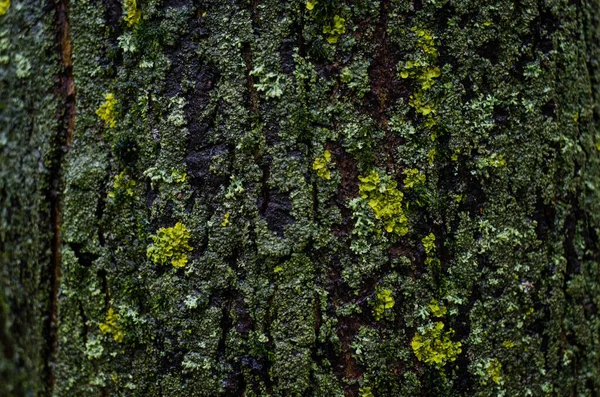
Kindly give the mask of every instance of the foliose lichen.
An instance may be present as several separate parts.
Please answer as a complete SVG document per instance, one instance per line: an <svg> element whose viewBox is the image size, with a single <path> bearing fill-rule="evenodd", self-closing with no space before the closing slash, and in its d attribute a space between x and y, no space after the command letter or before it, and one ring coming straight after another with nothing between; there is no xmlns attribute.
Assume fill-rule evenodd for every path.
<svg viewBox="0 0 600 397"><path fill-rule="evenodd" d="M188 261L187 253L192 250L189 241L191 236L190 232L181 222L177 222L174 227L166 228L160 228L155 236L151 236L153 243L147 249L147 256L155 263L160 264L164 264L170 261L173 266L177 268L184 267Z"/></svg>
<svg viewBox="0 0 600 397"><path fill-rule="evenodd" d="M119 317L118 313L114 311L113 307L110 307L105 318L104 322L100 323L99 326L100 329L103 334L112 334L114 341L119 343L123 342L124 338L124 332L120 329L119 324Z"/></svg>
<svg viewBox="0 0 600 397"><path fill-rule="evenodd" d="M430 324L415 334L411 342L411 346L416 356L419 360L429 364L433 364L439 366L443 366L448 362L456 360L457 356L461 353L461 342L454 342L450 339L454 335L454 330L444 331L444 323L440 321Z"/></svg>

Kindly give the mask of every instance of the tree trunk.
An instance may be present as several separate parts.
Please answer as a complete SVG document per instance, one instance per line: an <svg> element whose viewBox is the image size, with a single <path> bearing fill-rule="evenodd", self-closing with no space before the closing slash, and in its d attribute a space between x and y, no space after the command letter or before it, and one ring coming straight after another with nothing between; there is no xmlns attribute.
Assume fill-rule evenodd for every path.
<svg viewBox="0 0 600 397"><path fill-rule="evenodd" d="M600 392L600 108L600 0L381 0L240 1L132 0L0 1L0 396L518 396L592 396Z"/></svg>

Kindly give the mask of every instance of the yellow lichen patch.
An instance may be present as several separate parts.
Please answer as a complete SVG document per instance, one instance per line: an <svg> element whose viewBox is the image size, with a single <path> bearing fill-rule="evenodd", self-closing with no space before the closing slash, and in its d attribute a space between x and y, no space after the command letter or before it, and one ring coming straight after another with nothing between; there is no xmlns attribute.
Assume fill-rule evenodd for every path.
<svg viewBox="0 0 600 397"><path fill-rule="evenodd" d="M430 234L423 238L422 241L425 251L427 255L434 254L435 254L436 249L435 242L435 236L432 232Z"/></svg>
<svg viewBox="0 0 600 397"><path fill-rule="evenodd" d="M508 349L512 348L516 345L515 344L512 340L507 340L503 342L503 346Z"/></svg>
<svg viewBox="0 0 600 397"><path fill-rule="evenodd" d="M402 62L398 65L399 76L403 79L413 78L418 82L418 86L409 99L409 106L413 107L417 113L423 116L428 116L428 127L434 127L438 122L430 116L436 111L436 105L431 98L425 97L425 91L429 90L435 83L435 81L441 74L441 69L435 65L438 57L438 53L434 41L433 35L427 30L416 27L410 29L416 37L417 41L416 45L417 49L416 53L411 55L409 60Z"/></svg>
<svg viewBox="0 0 600 397"><path fill-rule="evenodd" d="M106 125L112 128L116 125L115 114L115 107L117 102L112 93L107 93L105 96L105 101L96 111L96 113L100 119L104 121Z"/></svg>
<svg viewBox="0 0 600 397"><path fill-rule="evenodd" d="M178 222L174 227L168 228L160 228L155 236L151 236L153 243L147 249L147 257L151 259L154 263L163 264L170 260L172 265L177 268L184 267L188 261L187 252L193 250L189 244L189 240L191 236L190 232L182 223Z"/></svg>
<svg viewBox="0 0 600 397"><path fill-rule="evenodd" d="M331 177L331 173L328 167L330 163L331 159L331 154L329 151L325 150L322 157L317 157L314 161L312 167L316 172L319 177L329 180Z"/></svg>
<svg viewBox="0 0 600 397"><path fill-rule="evenodd" d="M422 239L422 242L427 256L425 260L425 265L429 266L433 264L439 264L439 260L435 256L436 253L435 236L432 232L430 234Z"/></svg>
<svg viewBox="0 0 600 397"><path fill-rule="evenodd" d="M488 375L492 380L493 382L497 384L500 382L502 365L498 359L492 359L487 363L486 367L486 371Z"/></svg>
<svg viewBox="0 0 600 397"><path fill-rule="evenodd" d="M440 306L436 299L432 299L430 304L428 306L432 315L435 317L442 317L446 314L447 310L445 306Z"/></svg>
<svg viewBox="0 0 600 397"><path fill-rule="evenodd" d="M230 213L226 213L222 222L221 221L221 226L224 227L228 226L228 225L230 221Z"/></svg>
<svg viewBox="0 0 600 397"><path fill-rule="evenodd" d="M376 320L380 320L383 316L386 309L390 309L394 307L395 302L392 296L392 291L388 289L379 289L376 295L377 299L374 306L374 316Z"/></svg>
<svg viewBox="0 0 600 397"><path fill-rule="evenodd" d="M340 36L345 33L345 19L340 17L339 15L335 15L333 21L333 25L327 25L323 27L323 33L327 35L326 39L328 43L333 44L337 43Z"/></svg>
<svg viewBox="0 0 600 397"><path fill-rule="evenodd" d="M306 3L306 9L310 11L312 11L317 3L317 1L315 0L308 0Z"/></svg>
<svg viewBox="0 0 600 397"><path fill-rule="evenodd" d="M114 178L113 190L108 193L108 197L113 199L121 194L131 197L135 195L134 189L136 185L136 182L128 178L124 170Z"/></svg>
<svg viewBox="0 0 600 397"><path fill-rule="evenodd" d="M114 340L119 343L123 342L124 334L118 325L118 314L114 311L112 307L109 309L104 322L99 324L99 328L103 334L108 334L106 333L112 334Z"/></svg>
<svg viewBox="0 0 600 397"><path fill-rule="evenodd" d="M499 154L493 153L490 157L489 162L490 166L495 167L501 167L505 165L505 161L502 155L503 154Z"/></svg>
<svg viewBox="0 0 600 397"><path fill-rule="evenodd" d="M141 16L141 11L137 8L137 4L136 0L124 0L123 7L125 14L124 19L130 27L138 23Z"/></svg>
<svg viewBox="0 0 600 397"><path fill-rule="evenodd" d="M424 184L426 180L426 176L424 174L420 173L418 169L408 169L403 172L406 176L404 183L404 189L410 189L416 186Z"/></svg>
<svg viewBox="0 0 600 397"><path fill-rule="evenodd" d="M364 387L359 388L360 396L363 397L375 397L372 391L372 388L366 386Z"/></svg>
<svg viewBox="0 0 600 397"><path fill-rule="evenodd" d="M432 166L435 160L435 157L437 152L435 148L434 148L430 150L429 151L427 155L428 159L428 163Z"/></svg>
<svg viewBox="0 0 600 397"><path fill-rule="evenodd" d="M380 176L379 173L373 170L366 176L359 176L359 193L363 199L365 199L374 212L377 219L382 220L386 231L390 233L393 232L403 236L408 233L408 229L407 224L408 220L404 213L402 206L403 193L396 188L397 183L386 175Z"/></svg>
<svg viewBox="0 0 600 397"><path fill-rule="evenodd" d="M10 6L10 0L0 0L0 16L5 15L7 12Z"/></svg>
<svg viewBox="0 0 600 397"><path fill-rule="evenodd" d="M439 366L443 366L447 362L456 360L457 356L461 353L461 342L454 342L450 339L455 332L451 329L447 332L443 331L444 325L442 322L438 322L433 325L428 327L423 332L419 332L412 338L411 346L416 356L419 360L429 364L434 364Z"/></svg>

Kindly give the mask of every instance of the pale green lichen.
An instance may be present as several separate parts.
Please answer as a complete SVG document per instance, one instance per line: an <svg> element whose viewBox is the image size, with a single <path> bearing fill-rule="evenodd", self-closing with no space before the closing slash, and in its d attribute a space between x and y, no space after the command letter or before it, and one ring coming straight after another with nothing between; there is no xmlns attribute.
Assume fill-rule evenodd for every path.
<svg viewBox="0 0 600 397"><path fill-rule="evenodd" d="M151 236L153 243L147 249L147 256L155 263L160 264L164 264L170 261L173 266L177 268L183 267L187 264L188 260L187 252L192 251L192 247L188 244L191 236L190 232L181 222L177 222L175 226L170 228L160 228L155 236Z"/></svg>
<svg viewBox="0 0 600 397"><path fill-rule="evenodd" d="M281 76L276 73L272 72L266 72L263 65L259 65L248 73L252 76L254 76L259 80L254 83L256 90L260 92L264 92L267 99L275 98L279 98L283 93L282 86L280 80Z"/></svg>

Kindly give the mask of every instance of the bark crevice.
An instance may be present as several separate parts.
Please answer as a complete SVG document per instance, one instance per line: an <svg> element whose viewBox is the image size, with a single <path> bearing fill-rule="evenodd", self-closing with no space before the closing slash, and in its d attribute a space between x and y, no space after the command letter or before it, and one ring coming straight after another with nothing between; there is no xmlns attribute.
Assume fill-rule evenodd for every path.
<svg viewBox="0 0 600 397"><path fill-rule="evenodd" d="M50 291L46 329L46 335L49 342L46 349L45 364L46 380L49 394L51 394L54 387L55 379L53 368L53 363L56 354L58 341L57 327L58 307L58 294L60 274L61 253L61 202L64 188L63 171L64 159L70 145L75 123L75 87L72 63L72 47L70 37L69 12L69 0L54 0L52 4L55 11L56 47L58 52L59 68L55 95L57 99L57 111L56 115L57 123L56 132L52 138L49 159L49 181L46 196L50 211L50 221L51 237L50 246L51 252L49 276Z"/></svg>

